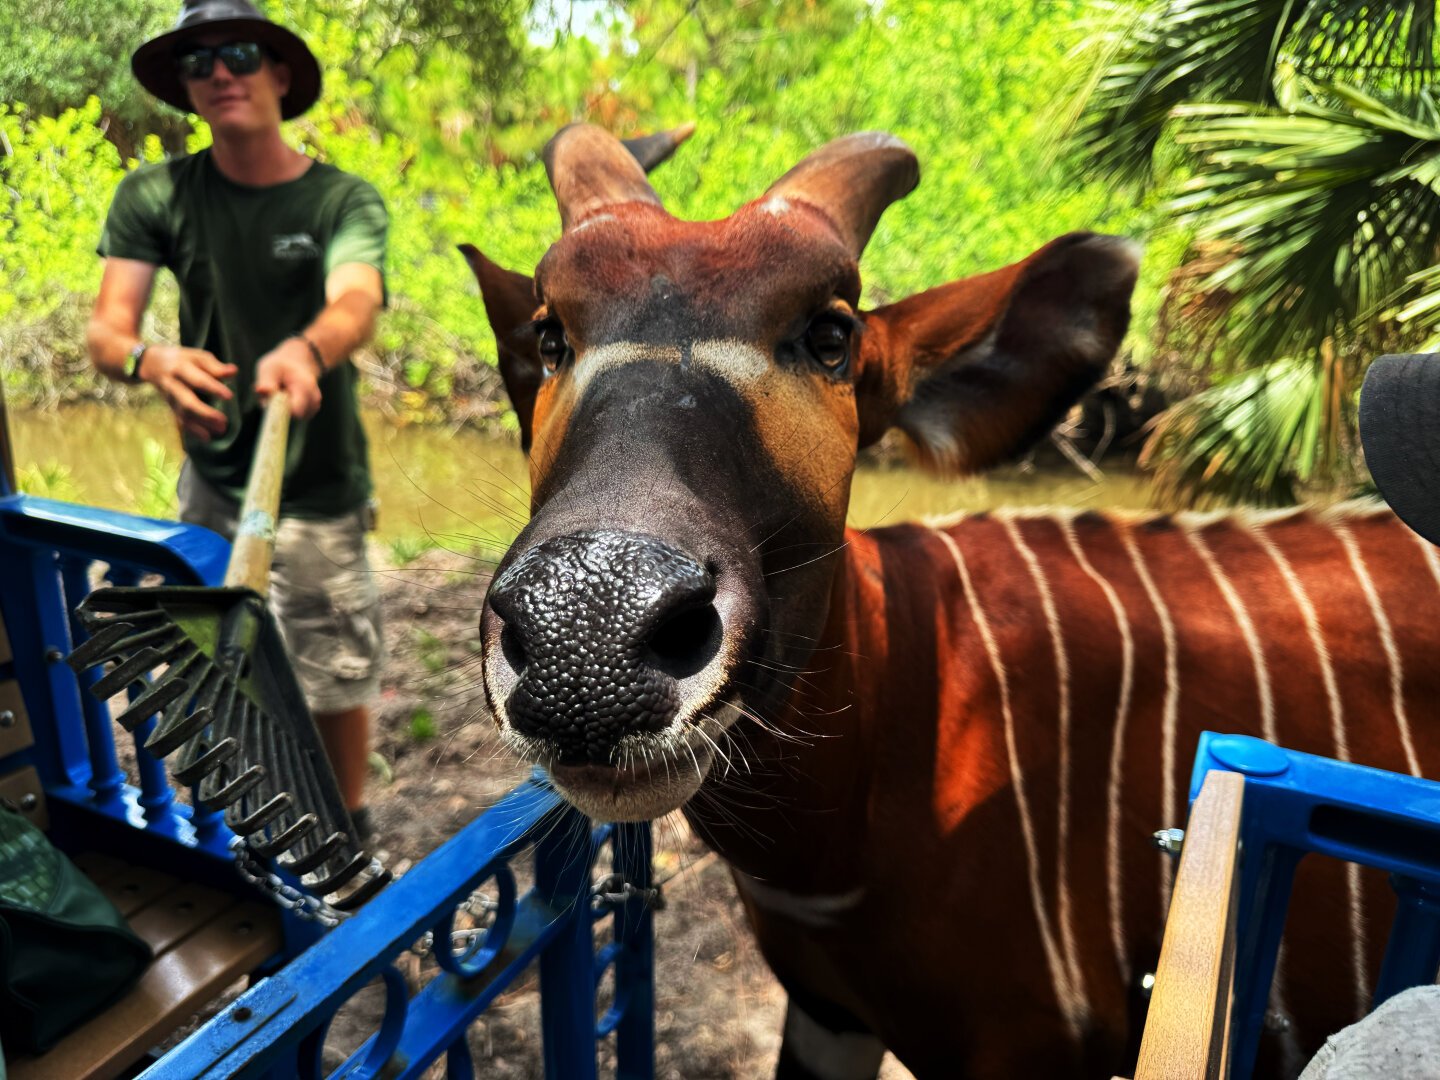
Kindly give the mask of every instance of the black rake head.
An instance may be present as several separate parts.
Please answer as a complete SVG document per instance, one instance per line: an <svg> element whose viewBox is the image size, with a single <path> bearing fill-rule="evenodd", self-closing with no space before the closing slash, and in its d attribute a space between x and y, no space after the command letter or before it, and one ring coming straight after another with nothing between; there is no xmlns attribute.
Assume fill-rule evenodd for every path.
<svg viewBox="0 0 1440 1080"><path fill-rule="evenodd" d="M155 715L159 718L144 747L157 757L176 756L170 769L174 781L195 787L196 798L208 806L223 809L226 823L257 854L298 878L306 890L343 912L360 907L392 878L361 845L271 617L259 595L246 588L109 588L92 592L76 611L89 636L67 660L77 674L101 663L110 665L90 691L101 701L130 690L131 702L115 719L130 732Z"/></svg>

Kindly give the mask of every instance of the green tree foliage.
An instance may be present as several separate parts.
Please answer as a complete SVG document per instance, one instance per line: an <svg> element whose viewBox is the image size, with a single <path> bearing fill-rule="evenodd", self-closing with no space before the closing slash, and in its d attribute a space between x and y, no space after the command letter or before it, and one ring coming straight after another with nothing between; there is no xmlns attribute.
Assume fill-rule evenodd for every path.
<svg viewBox="0 0 1440 1080"><path fill-rule="evenodd" d="M92 97L103 103L103 124L120 143L132 148L151 132L183 139L184 123L178 115L157 115L150 99L134 80L128 64L116 58L129 53L125 43L133 34L135 43L160 31L174 20L178 5L169 0L36 0L12 5L0 19L0 102L24 103L36 114L53 116L67 108L83 108Z"/></svg>
<svg viewBox="0 0 1440 1080"><path fill-rule="evenodd" d="M1436 267L1440 204L1440 120L1430 88L1436 65L1434 2L1359 3L1354 0L1159 0L1122 9L1092 41L1094 59L1075 133L1093 174L1136 182L1159 193L1186 249L1160 323L1185 375L1218 376L1223 382L1180 407L1159 428L1147 452L1171 501L1292 501L1309 483L1331 485L1350 476L1355 443L1353 399L1368 361L1388 348L1420 346L1440 320L1440 267Z"/></svg>
<svg viewBox="0 0 1440 1080"><path fill-rule="evenodd" d="M558 234L558 217L538 155L559 126L582 117L626 136L695 119L699 132L652 179L671 213L696 220L720 217L751 200L815 146L854 129L889 129L909 141L922 160L921 188L886 214L865 255L867 303L878 303L1016 260L1054 236L1077 227L1133 231L1141 216L1105 182L1078 183L1075 164L1046 137L1082 0L1035 6L1025 0L891 0L883 5L857 0L630 0L624 3L426 3L284 0L267 9L303 32L327 70L323 100L286 130L301 148L375 182L392 214L389 280L392 301L373 347L358 358L373 396L401 420L494 419L506 412L494 366L494 346L472 278L454 245L472 241L503 265L528 272ZM5 359L7 386L24 398L63 341L65 394L113 393L83 371L82 322L100 273L93 251L108 200L124 170L163 153L158 139L140 143L125 159L101 134L108 104L103 97L63 110L14 104L0 118L9 145L0 172L9 199L0 203L0 355ZM157 337L172 333L173 298L161 297ZM189 136L192 148L209 140L201 129Z"/></svg>

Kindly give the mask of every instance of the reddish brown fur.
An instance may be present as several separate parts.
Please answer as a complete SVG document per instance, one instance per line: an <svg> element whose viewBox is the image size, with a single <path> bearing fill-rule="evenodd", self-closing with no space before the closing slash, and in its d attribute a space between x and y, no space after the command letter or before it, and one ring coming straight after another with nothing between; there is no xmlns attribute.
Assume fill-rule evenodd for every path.
<svg viewBox="0 0 1440 1080"><path fill-rule="evenodd" d="M552 173L567 230L530 279L476 265L502 353L531 304L563 331L574 355L517 408L532 449L534 519L505 561L547 539L602 529L652 537L713 566L759 643L726 625L728 664L689 715L733 699L776 715L740 719L729 729L738 768L712 770L686 812L733 868L765 954L795 1000L848 1010L922 1077L1111 1076L1138 1038L1135 980L1156 955L1170 868L1148 843L1153 829L1180 822L1196 736L1205 728L1266 734L1295 749L1337 754L1320 658L1288 581L1257 536L1277 544L1313 602L1349 726L1342 747L1357 761L1405 769L1378 626L1333 523L1304 514L1278 521L972 516L940 532L917 524L857 534L843 529L854 450L899 425L933 466L956 472L986 467L1040 435L1104 369L1125 332L1136 258L1115 239L1073 233L1012 266L859 315L847 367L827 371L794 350L814 320L858 304L858 252L885 203L914 184L913 158L894 139L863 137L826 147L776 185L784 205L760 200L721 222L679 223L654 203L637 171L592 131L553 154L552 167L581 145L596 153ZM1424 769L1440 769L1433 593L1439 587L1417 541L1387 514L1344 518L1372 571L1402 655L1414 746ZM1306 1048L1355 1015L1351 973L1347 879L1331 872L1287 962L1286 999ZM781 896L838 899L829 922L776 913ZM481 621L488 663L501 664L501 618L489 605ZM1120 604L1135 654L1124 716L1124 640L1113 604ZM1166 677L1166 619L1176 628L1176 681ZM1208 565L1212 558L1241 600L1244 622ZM738 343L731 371L712 354L718 343ZM1172 741L1166 749L1166 703L1178 685ZM707 347L710 367L698 375L689 360ZM632 405L655 427L631 431ZM1367 889L1367 913L1382 907L1379 889ZM1248 645L1253 633L1270 690ZM729 429L698 418L727 414Z"/></svg>
<svg viewBox="0 0 1440 1080"><path fill-rule="evenodd" d="M755 740L748 757L789 761L725 804L729 824L691 808L708 838L740 871L802 895L842 893L863 882L867 898L830 931L801 929L751 903L747 905L766 957L787 986L836 1001L860 1017L921 1077L1111 1076L1136 1038L1130 977L1154 967L1162 924L1160 862L1149 833L1181 819L1182 807L1164 805L1161 743L1165 666L1159 616L1116 534L1133 535L1177 628L1180 689L1173 784L1183 800L1196 739L1203 729L1260 734L1257 676L1228 606L1175 522L1086 514L1073 524L1082 549L1129 613L1136 650L1134 690L1126 731L1121 828L1125 973L1118 967L1108 933L1105 809L1120 673L1120 635L1110 605L1067 547L1057 517L1020 517L1019 531L1046 571L1069 652L1072 696L1069 881L1081 976L1090 1007L1081 1047L1071 1040L1054 995L1030 902L1016 796L1010 780L998 687L953 561L939 535L918 525L851 533L829 617L805 690L789 704L788 724L824 735L802 749ZM1009 673L1021 764L1035 822L1049 919L1059 920L1057 675L1052 642L1031 575L998 519L980 514L950 525ZM1352 757L1376 767L1407 771L1389 697L1386 661L1359 581L1338 559L1336 534L1326 520L1299 514L1263 528L1293 565L1315 606L1343 694ZM1247 604L1275 682L1276 734L1282 745L1328 756L1336 752L1314 650L1289 589L1247 528L1228 518L1198 529ZM1432 611L1440 592L1415 537L1387 513L1341 518L1361 543L1402 653L1413 737L1425 772L1440 776L1440 687ZM1283 985L1305 1054L1355 1016L1344 877L1336 867L1318 866L1297 891L1300 923L1292 926ZM1390 907L1373 881L1366 893L1372 978Z"/></svg>

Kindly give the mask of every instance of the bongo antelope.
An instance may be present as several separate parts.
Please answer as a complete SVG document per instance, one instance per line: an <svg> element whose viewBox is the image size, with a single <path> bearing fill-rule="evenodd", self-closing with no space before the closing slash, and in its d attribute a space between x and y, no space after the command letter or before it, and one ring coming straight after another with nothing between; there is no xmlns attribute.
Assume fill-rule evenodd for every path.
<svg viewBox="0 0 1440 1080"><path fill-rule="evenodd" d="M502 269L468 246L530 459L533 518L499 565L481 615L485 695L506 742L580 808L600 819L645 819L680 808L729 864L765 956L790 996L779 1075L845 1080L873 1077L886 1047L920 1077L1106 1077L1127 1066L1143 1006L1134 985L1157 955L1170 872L1149 833L1181 820L1188 763L1202 728L1256 733L1295 748L1440 776L1439 560L1387 512L1371 507L1230 516L999 512L856 532L844 524L856 452L898 426L931 467L950 474L985 469L1041 436L1104 370L1125 334L1138 254L1123 239L1080 233L1061 237L1018 263L871 310L862 309L858 259L884 208L918 183L914 154L888 134L858 134L827 144L726 220L685 223L668 215L632 156L601 129L572 125L553 139L544 156L564 230L531 277ZM1384 888L1337 872L1286 952L1279 993L1292 1059L1350 1019L1364 995Z"/></svg>

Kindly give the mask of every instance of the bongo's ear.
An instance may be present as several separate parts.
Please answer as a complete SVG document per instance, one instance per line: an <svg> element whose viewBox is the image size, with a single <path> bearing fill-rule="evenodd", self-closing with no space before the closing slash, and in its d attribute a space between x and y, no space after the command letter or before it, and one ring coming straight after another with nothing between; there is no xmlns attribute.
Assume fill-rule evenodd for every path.
<svg viewBox="0 0 1440 1080"><path fill-rule="evenodd" d="M1076 232L1056 239L1025 259L1003 269L953 282L864 314L857 387L862 446L876 441L890 426L905 430L929 468L948 474L975 472L1016 456L1045 434L1104 372L1128 328L1130 297L1138 274L1139 248L1124 238Z"/></svg>
<svg viewBox="0 0 1440 1080"><path fill-rule="evenodd" d="M459 245L479 284L488 319L496 340L499 367L506 390L519 422L522 449L528 452L531 442L534 401L544 375L537 337L525 331L539 306L531 276L504 269L490 260L472 244L464 243Z"/></svg>

